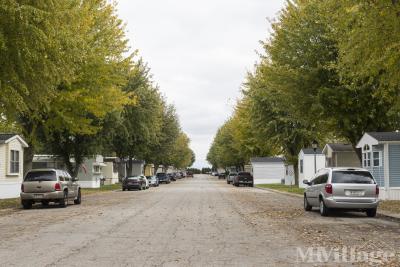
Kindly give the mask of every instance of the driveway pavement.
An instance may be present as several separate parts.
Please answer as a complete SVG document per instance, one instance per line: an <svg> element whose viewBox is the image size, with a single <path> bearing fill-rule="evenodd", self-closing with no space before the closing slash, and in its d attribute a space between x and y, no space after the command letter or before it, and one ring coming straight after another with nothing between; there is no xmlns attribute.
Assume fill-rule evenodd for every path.
<svg viewBox="0 0 400 267"><path fill-rule="evenodd" d="M367 218L363 213L339 213L327 218L320 217L317 211L311 212L303 212L301 199L281 194L249 187L234 187L216 178L204 175L200 175L144 191L111 192L84 197L82 205L71 205L64 209L56 207L44 208L38 207L31 210L22 210L0 217L0 266L322 266L367 265L362 259L367 259L383 266L399 266L398 256L400 244L400 223L376 218ZM352 254L360 256L360 260L350 258Z"/></svg>

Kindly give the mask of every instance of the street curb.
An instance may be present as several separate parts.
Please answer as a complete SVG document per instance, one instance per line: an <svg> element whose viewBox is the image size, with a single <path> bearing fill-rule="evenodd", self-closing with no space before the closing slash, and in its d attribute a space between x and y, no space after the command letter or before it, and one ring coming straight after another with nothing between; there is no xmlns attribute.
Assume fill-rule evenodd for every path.
<svg viewBox="0 0 400 267"><path fill-rule="evenodd" d="M388 219L398 221L400 221L400 214L393 214L389 212L381 211L377 211L377 214L378 216L383 218L384 219ZM303 195L292 193L267 188L255 187L256 188L262 190L268 191L285 195L294 197L303 198Z"/></svg>

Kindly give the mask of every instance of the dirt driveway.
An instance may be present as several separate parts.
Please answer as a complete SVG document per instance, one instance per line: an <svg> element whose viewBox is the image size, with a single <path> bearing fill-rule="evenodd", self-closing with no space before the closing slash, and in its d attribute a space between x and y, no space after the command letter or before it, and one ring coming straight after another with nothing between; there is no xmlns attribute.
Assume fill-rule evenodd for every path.
<svg viewBox="0 0 400 267"><path fill-rule="evenodd" d="M210 266L330 266L364 265L363 259L351 261L352 249L376 263L386 259L387 254L377 254L372 252L383 252L398 253L400 245L400 223L376 218L367 218L365 214L351 213L338 214L324 219L316 212L303 212L301 199L254 188L234 187L221 180L209 176L202 175L143 191L111 192L85 197L81 206L69 206L65 209L56 207L22 210L0 217L0 266ZM398 266L397 256L390 254L384 265Z"/></svg>

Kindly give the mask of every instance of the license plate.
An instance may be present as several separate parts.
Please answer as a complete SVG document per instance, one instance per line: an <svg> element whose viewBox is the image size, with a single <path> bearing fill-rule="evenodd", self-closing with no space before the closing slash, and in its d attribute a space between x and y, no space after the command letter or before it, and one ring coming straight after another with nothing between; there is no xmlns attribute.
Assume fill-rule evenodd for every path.
<svg viewBox="0 0 400 267"><path fill-rule="evenodd" d="M347 190L346 190L345 192L346 196L364 196L364 191Z"/></svg>
<svg viewBox="0 0 400 267"><path fill-rule="evenodd" d="M36 199L38 199L43 198L43 194L35 194L32 196Z"/></svg>

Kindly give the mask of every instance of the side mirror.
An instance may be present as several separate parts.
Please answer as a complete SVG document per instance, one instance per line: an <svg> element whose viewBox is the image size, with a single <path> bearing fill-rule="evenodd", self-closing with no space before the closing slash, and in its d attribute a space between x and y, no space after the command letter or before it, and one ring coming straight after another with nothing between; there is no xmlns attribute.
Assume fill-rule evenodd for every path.
<svg viewBox="0 0 400 267"><path fill-rule="evenodd" d="M307 180L303 180L303 184L310 185L312 184Z"/></svg>

